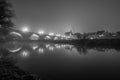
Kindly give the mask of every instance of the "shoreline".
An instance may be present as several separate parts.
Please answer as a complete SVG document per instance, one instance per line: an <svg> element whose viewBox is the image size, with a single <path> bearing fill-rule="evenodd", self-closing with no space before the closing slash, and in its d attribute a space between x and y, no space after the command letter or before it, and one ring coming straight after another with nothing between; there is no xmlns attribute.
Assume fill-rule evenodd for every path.
<svg viewBox="0 0 120 80"><path fill-rule="evenodd" d="M94 40L86 39L82 39L78 40L3 40L5 41L1 40L3 41L0 40L0 43L3 42L18 41L21 42L39 42L48 43L52 43L65 44L78 45L92 45L90 46L94 45L98 46L107 45L107 46L111 45L116 46L120 46L120 39L92 39Z"/></svg>

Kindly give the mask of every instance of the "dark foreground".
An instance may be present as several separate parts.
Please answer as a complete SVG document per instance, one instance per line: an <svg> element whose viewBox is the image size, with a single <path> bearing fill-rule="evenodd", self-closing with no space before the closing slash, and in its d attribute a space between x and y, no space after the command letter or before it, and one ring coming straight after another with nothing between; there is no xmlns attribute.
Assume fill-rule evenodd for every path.
<svg viewBox="0 0 120 80"><path fill-rule="evenodd" d="M7 60L5 59L1 59L0 62L0 80L39 80L39 79L36 75L23 70L19 69L19 67L15 65L14 65L13 61L11 61L7 59Z"/></svg>

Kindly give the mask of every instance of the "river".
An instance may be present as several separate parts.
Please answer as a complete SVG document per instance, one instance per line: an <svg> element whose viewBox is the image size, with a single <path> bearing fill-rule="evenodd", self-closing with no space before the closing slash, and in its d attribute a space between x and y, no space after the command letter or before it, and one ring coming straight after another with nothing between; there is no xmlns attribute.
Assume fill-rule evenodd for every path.
<svg viewBox="0 0 120 80"><path fill-rule="evenodd" d="M89 47L81 45L75 45L51 43L40 42L27 42L13 41L9 41L11 42L1 43L0 48L0 58L2 63L2 59L6 58L10 58L6 60L10 60L14 62L12 63L20 69L20 70L34 74L39 77L40 80L71 80L82 79L86 80L91 79L104 79L104 77L109 78L115 78L119 76L120 72L120 48L94 47Z"/></svg>

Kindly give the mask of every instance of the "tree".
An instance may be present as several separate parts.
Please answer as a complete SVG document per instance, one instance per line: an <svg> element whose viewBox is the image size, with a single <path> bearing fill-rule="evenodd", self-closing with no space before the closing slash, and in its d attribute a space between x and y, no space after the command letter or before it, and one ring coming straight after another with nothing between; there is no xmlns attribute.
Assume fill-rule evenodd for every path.
<svg viewBox="0 0 120 80"><path fill-rule="evenodd" d="M74 35L76 35L78 39L82 39L82 34L77 32L78 33L74 33Z"/></svg>
<svg viewBox="0 0 120 80"><path fill-rule="evenodd" d="M14 25L12 21L13 16L14 16L12 8L12 5L6 0L0 0L0 34L4 35L8 34L8 33L11 27L12 28Z"/></svg>

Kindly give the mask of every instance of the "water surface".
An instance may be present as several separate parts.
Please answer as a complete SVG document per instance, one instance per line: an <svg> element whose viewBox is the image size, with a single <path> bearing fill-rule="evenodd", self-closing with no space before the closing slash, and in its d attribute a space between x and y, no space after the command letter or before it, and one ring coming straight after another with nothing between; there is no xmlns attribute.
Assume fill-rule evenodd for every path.
<svg viewBox="0 0 120 80"><path fill-rule="evenodd" d="M105 77L108 78L112 77L114 75L116 78L120 73L120 50L119 48L95 47L90 47L82 45L78 45L62 44L49 43L41 42L24 42L13 41L2 44L4 43L1 43L0 50L0 59L4 58L5 57L12 57L13 61L15 61L15 63L13 63L21 69L21 70L29 72L35 74L41 78L41 79L50 80L60 80L67 79L72 80L84 78L85 79L95 78L96 79Z"/></svg>

